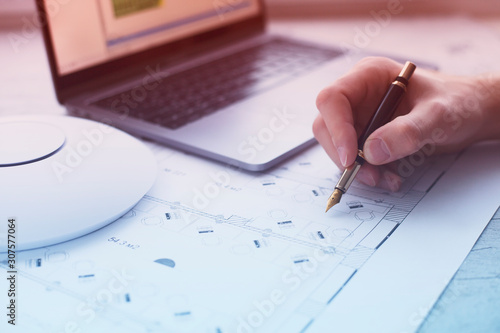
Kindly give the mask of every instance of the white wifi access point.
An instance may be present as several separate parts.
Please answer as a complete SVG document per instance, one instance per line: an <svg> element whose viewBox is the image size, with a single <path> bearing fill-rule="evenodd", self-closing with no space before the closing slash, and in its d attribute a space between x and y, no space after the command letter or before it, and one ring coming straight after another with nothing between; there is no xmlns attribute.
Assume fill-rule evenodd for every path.
<svg viewBox="0 0 500 333"><path fill-rule="evenodd" d="M157 163L151 151L137 139L119 130L104 124L84 119L64 116L21 116L0 118L0 252L7 252L8 234L15 235L15 250L26 250L63 242L86 234L104 226L117 219L133 207L153 185L157 172ZM8 219L15 219L14 228L8 228Z"/></svg>

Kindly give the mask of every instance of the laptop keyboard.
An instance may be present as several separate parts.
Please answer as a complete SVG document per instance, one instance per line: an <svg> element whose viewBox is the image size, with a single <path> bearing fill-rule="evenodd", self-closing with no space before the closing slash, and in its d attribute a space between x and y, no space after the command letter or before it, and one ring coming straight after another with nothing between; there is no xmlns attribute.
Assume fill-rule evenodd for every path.
<svg viewBox="0 0 500 333"><path fill-rule="evenodd" d="M152 89L141 89L135 88L114 95L98 101L93 104L121 114L128 108L128 115L172 129L176 129L247 97L267 90L290 80L305 73L327 61L342 54L341 51L306 45L277 38L264 43L184 71L163 78L159 84Z"/></svg>

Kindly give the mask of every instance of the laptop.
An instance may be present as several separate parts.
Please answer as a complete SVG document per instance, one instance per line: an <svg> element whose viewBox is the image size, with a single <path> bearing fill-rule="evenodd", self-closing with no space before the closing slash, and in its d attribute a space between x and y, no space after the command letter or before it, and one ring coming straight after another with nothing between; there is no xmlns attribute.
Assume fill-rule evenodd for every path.
<svg viewBox="0 0 500 333"><path fill-rule="evenodd" d="M265 8L262 0L105 0L99 1L77 0L61 2L37 0L37 7L43 24L43 32L57 98L68 110L70 114L100 121L122 129L136 136L154 140L178 149L251 171L261 171L274 166L315 142L312 132L312 123L317 113L315 102L317 93L350 67L354 56L345 57L344 50L307 41L265 33Z"/></svg>

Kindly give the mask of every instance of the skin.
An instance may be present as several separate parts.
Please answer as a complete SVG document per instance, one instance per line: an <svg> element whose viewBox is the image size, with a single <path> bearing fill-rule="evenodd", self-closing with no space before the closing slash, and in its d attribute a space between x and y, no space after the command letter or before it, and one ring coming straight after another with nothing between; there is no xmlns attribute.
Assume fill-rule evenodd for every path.
<svg viewBox="0 0 500 333"><path fill-rule="evenodd" d="M357 179L366 185L379 187L394 191L399 189L404 179L398 172L398 161L421 150L425 155L458 151L476 142L492 139L500 139L500 75L488 74L471 77L450 76L439 72L417 68L410 81L407 91L392 120L372 133L365 143L363 150L367 162L357 175ZM385 93L389 85L401 71L403 65L387 58L372 57L364 59L357 64L345 75L321 91L315 102L320 113L312 126L316 138L336 165L341 169L353 164L357 154L357 138L366 124Z"/></svg>

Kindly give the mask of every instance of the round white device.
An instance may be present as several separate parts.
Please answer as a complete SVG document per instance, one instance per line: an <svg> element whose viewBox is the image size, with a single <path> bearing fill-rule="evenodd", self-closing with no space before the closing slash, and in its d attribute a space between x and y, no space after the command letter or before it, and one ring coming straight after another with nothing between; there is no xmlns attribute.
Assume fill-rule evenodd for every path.
<svg viewBox="0 0 500 333"><path fill-rule="evenodd" d="M104 226L117 219L133 207L153 185L157 172L157 164L153 155L145 145L130 135L104 124L84 119L62 116L24 116L0 118L0 252L7 252L8 233L15 233L15 250L26 250L66 241L86 234ZM15 231L7 230L8 219L15 219Z"/></svg>

